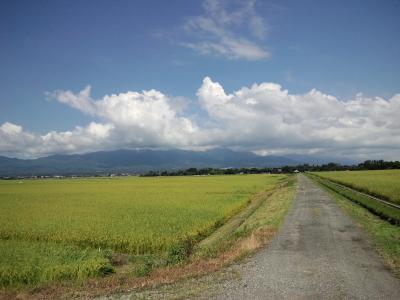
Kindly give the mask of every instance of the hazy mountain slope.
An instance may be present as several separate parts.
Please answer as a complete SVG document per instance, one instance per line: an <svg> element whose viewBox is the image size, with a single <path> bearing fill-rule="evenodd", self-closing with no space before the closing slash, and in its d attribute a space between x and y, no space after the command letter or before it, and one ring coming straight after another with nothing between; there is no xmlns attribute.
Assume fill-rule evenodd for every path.
<svg viewBox="0 0 400 300"><path fill-rule="evenodd" d="M195 167L199 168L206 167L275 167L285 165L292 165L297 163L296 161L288 158L276 156L259 156L250 152L237 152L226 149L217 148L212 150L204 151L170 150L126 150L106 151L75 155L56 155L30 160L0 157L0 175L4 176L17 175L69 174L75 174L103 172L142 172L150 170L179 169L184 168Z"/></svg>

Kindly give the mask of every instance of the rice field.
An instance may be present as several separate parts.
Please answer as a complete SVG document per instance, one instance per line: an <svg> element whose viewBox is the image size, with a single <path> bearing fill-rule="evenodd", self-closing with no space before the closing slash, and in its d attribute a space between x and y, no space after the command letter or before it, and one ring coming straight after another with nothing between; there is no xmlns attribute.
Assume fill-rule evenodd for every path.
<svg viewBox="0 0 400 300"><path fill-rule="evenodd" d="M113 271L109 261L103 252L92 249L83 249L66 244L47 242L35 242L19 240L2 240L0 243L0 252L1 256L0 265L0 286L15 286L21 284L25 284L29 285L41 283L41 284L61 280L75 280L82 281L89 277L93 277L103 275Z"/></svg>
<svg viewBox="0 0 400 300"><path fill-rule="evenodd" d="M369 170L367 171L343 171L321 172L315 172L314 174L333 181L378 197L386 199L396 203L400 204L400 170Z"/></svg>
<svg viewBox="0 0 400 300"><path fill-rule="evenodd" d="M100 275L110 270L109 253L125 253L134 255L163 253L186 240L198 241L209 234L247 204L252 195L259 191L274 188L278 182L284 179L284 175L239 175L237 176L175 177L152 177L102 178L6 181L0 181L0 271L0 283L4 286L18 284L46 282L62 279L79 279Z"/></svg>

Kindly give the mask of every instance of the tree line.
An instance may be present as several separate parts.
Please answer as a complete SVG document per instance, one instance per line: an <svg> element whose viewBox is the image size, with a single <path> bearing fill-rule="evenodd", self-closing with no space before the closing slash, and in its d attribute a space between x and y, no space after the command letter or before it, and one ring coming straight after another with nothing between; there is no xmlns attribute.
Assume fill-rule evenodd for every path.
<svg viewBox="0 0 400 300"><path fill-rule="evenodd" d="M251 168L191 168L180 170L176 170L150 171L141 175L145 177L160 176L189 176L222 175L245 174L264 174L268 173L272 174L287 173L292 173L296 171L302 172L313 171L338 171L351 170L349 171L358 170L377 170L396 169L400 169L400 161L369 160L367 160L361 163L352 165L343 165L331 162L331 163L317 165L311 164L301 164L292 166L274 167L272 168L268 167L258 168L253 167Z"/></svg>

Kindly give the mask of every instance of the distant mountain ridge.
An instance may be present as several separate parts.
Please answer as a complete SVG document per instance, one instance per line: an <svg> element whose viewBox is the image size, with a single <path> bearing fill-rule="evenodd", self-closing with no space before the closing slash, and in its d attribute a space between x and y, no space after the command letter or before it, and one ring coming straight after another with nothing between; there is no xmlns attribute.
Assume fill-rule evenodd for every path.
<svg viewBox="0 0 400 300"><path fill-rule="evenodd" d="M112 172L117 173L140 173L152 170L165 170L184 169L192 167L198 168L211 167L217 168L242 167L278 167L286 165L295 165L301 163L310 163L304 156L301 160L288 157L278 156L260 156L250 152L238 152L223 148L216 148L205 151L195 151L172 149L174 150L125 150L105 151L82 154L64 155L55 155L29 160L4 157L0 157L0 176L60 175L83 174L108 173Z"/></svg>

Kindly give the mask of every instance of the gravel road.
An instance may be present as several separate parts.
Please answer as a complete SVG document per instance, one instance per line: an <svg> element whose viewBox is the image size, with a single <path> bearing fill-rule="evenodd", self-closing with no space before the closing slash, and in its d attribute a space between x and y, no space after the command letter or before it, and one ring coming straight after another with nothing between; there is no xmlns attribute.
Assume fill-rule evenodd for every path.
<svg viewBox="0 0 400 300"><path fill-rule="evenodd" d="M394 277L384 266L381 259L372 248L367 236L359 229L355 223L342 213L340 209L327 193L303 175L299 175L299 188L293 205L281 229L270 246L260 251L245 264L239 267L240 279L224 282L214 295L214 299L400 299L400 280Z"/></svg>

